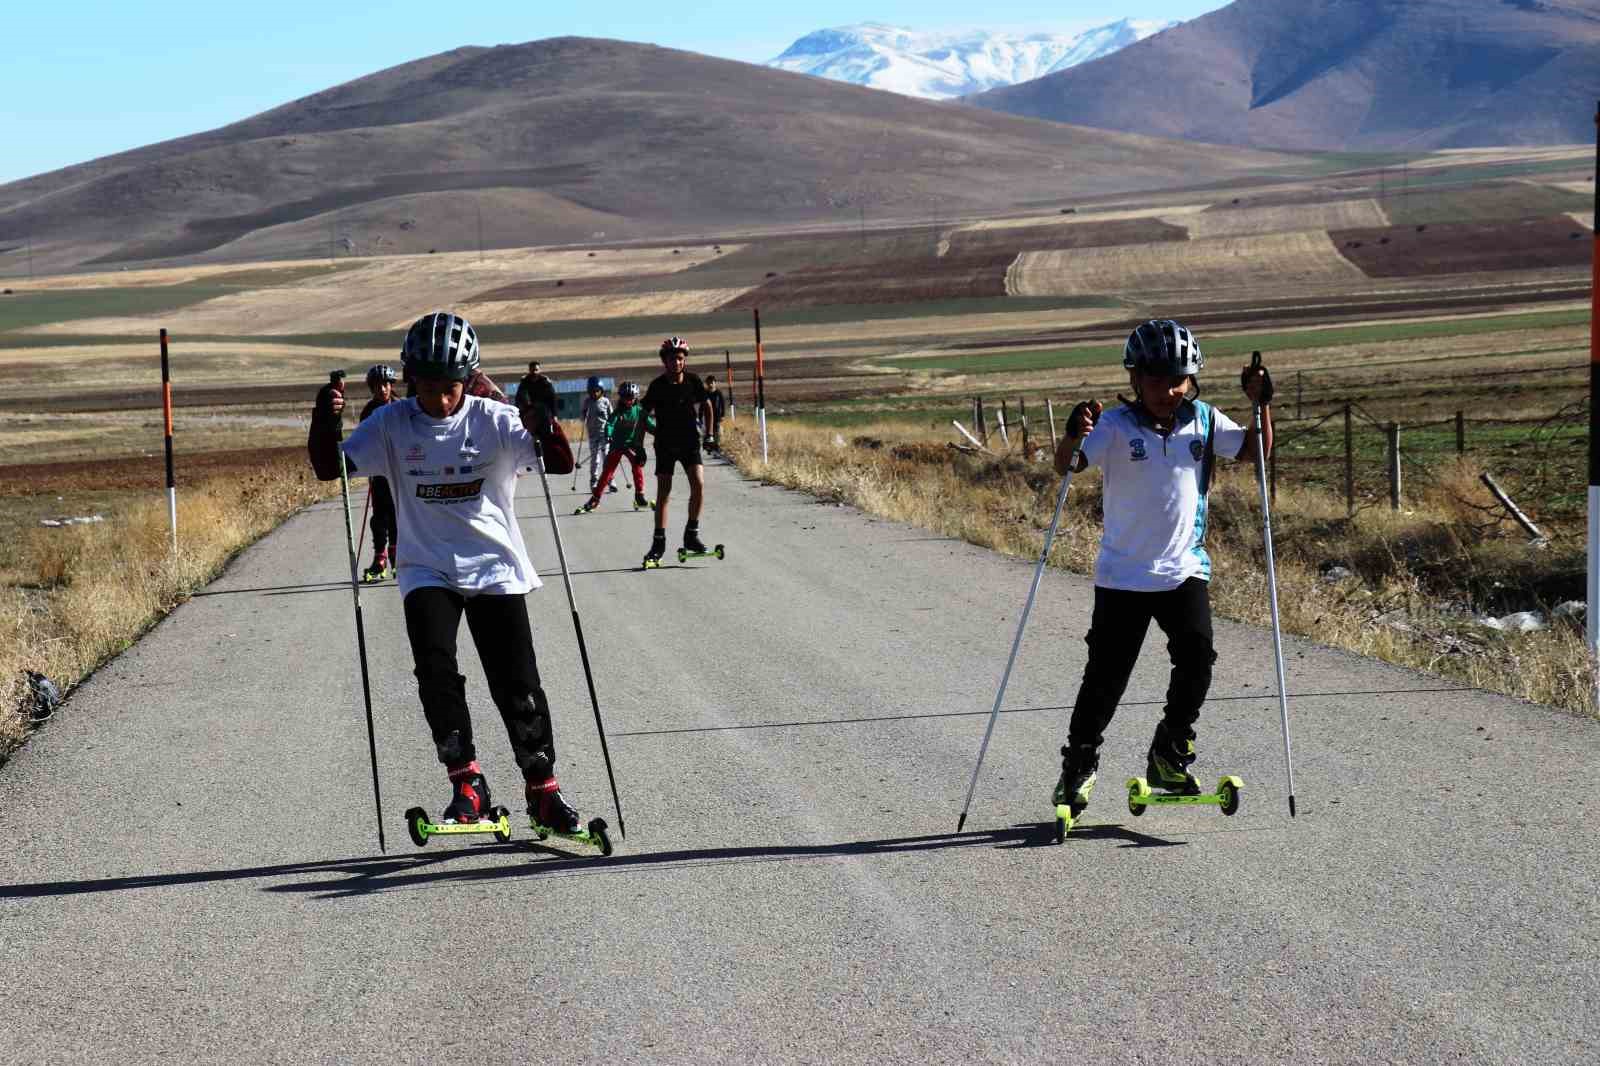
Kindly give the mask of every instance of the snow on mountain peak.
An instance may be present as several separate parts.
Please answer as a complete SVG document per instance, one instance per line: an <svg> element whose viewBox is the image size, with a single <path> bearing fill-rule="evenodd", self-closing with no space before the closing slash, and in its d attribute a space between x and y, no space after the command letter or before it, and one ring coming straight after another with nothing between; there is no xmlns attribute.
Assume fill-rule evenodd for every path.
<svg viewBox="0 0 1600 1066"><path fill-rule="evenodd" d="M928 99L947 99L1030 80L1104 56L1179 23L1126 18L1073 35L1046 33L1006 33L977 30L952 32L922 31L870 22L815 31L797 40L768 66Z"/></svg>

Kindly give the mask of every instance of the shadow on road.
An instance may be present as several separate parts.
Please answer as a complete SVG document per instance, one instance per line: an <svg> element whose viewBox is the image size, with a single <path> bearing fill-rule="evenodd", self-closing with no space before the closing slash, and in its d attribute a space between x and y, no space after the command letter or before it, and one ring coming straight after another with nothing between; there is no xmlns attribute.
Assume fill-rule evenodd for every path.
<svg viewBox="0 0 1600 1066"><path fill-rule="evenodd" d="M432 884L475 883L582 874L633 873L727 864L785 862L838 858L862 858L925 851L990 846L1002 850L1054 846L1052 823L1028 823L1002 829L814 845L736 846L618 854L607 857L581 855L529 841L447 848L401 856L376 856L220 870L82 880L0 885L0 899L32 899L262 879L286 881L264 886L263 891L334 899ZM1075 830L1068 841L1120 841L1122 847L1173 847L1187 844L1133 831L1119 825L1094 825ZM493 856L505 857L509 863L485 867L461 863Z"/></svg>
<svg viewBox="0 0 1600 1066"><path fill-rule="evenodd" d="M191 594L192 599L244 594L271 594L275 595L298 594L334 591L348 591L350 585L349 580L330 582L322 582L283 586L227 589L199 592Z"/></svg>

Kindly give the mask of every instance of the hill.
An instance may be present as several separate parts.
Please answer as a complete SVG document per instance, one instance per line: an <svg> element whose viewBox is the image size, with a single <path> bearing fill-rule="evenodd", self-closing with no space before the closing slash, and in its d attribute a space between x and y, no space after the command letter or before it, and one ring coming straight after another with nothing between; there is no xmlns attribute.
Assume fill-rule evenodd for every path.
<svg viewBox="0 0 1600 1066"><path fill-rule="evenodd" d="M1594 136L1592 117L1600 76L1600 0L1238 0L1228 6L1128 47L1106 58L1029 82L965 98L968 102L1008 113L1117 130L1224 143L1297 149L1411 150L1476 146L1586 143Z"/></svg>
<svg viewBox="0 0 1600 1066"><path fill-rule="evenodd" d="M926 217L988 211L1120 190L1213 181L1283 160L1040 122L962 105L938 104L687 52L606 40L559 38L512 46L459 49L379 72L213 131L158 144L0 186L0 270L14 275L25 250L42 269L158 260L240 260L519 246L555 242L640 239L717 228Z"/></svg>

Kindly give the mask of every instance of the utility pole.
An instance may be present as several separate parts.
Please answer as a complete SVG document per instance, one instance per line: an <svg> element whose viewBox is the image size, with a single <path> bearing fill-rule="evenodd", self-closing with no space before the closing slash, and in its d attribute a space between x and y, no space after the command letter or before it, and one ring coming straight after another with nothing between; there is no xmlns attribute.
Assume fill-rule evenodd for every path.
<svg viewBox="0 0 1600 1066"><path fill-rule="evenodd" d="M483 261L483 225L481 205L481 197L475 196L474 201L477 214L477 232L478 256L480 263Z"/></svg>

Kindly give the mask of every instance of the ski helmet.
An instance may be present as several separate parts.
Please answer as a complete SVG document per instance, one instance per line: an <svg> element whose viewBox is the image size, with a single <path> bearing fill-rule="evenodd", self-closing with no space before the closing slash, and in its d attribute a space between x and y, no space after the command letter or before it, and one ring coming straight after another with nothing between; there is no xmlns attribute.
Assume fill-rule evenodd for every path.
<svg viewBox="0 0 1600 1066"><path fill-rule="evenodd" d="M440 311L425 315L412 324L405 337L402 352L403 363L410 376L420 378L441 378L453 381L466 381L479 366L479 347L475 331L465 318L450 312Z"/></svg>
<svg viewBox="0 0 1600 1066"><path fill-rule="evenodd" d="M1174 320L1150 320L1137 327L1129 336L1125 344L1123 362L1124 368L1156 375L1187 376L1197 374L1204 367L1204 359L1199 345L1190 331Z"/></svg>
<svg viewBox="0 0 1600 1066"><path fill-rule="evenodd" d="M590 376L587 380L586 387L588 391L594 391L602 388L601 379L597 376Z"/></svg>
<svg viewBox="0 0 1600 1066"><path fill-rule="evenodd" d="M397 379L395 371L386 364L376 364L369 368L366 374L366 381L369 386L375 386L385 383L394 383Z"/></svg>
<svg viewBox="0 0 1600 1066"><path fill-rule="evenodd" d="M632 382L623 382L619 387L619 394L622 399L627 402L631 402L639 397L639 389L638 385Z"/></svg>
<svg viewBox="0 0 1600 1066"><path fill-rule="evenodd" d="M683 339L675 334L665 339L660 346L659 354L663 359L682 351L686 356L690 347Z"/></svg>

